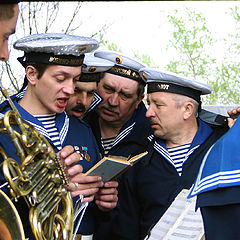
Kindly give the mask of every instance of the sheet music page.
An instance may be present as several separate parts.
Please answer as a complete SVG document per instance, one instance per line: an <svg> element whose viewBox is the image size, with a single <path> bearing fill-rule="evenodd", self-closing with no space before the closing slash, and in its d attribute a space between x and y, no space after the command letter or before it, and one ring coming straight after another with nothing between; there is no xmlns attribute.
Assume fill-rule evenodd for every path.
<svg viewBox="0 0 240 240"><path fill-rule="evenodd" d="M187 199L188 193L189 195L190 190L183 189L176 198L168 209L162 217L152 229L150 237L145 239L152 240L200 240L204 239L204 229L201 215L199 209L195 213L196 198Z"/></svg>

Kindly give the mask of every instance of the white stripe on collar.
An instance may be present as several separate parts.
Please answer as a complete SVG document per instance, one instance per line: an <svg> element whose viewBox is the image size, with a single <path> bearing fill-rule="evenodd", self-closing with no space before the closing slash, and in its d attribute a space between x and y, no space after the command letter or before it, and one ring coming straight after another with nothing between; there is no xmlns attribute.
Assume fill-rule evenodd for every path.
<svg viewBox="0 0 240 240"><path fill-rule="evenodd" d="M115 146L117 144L122 140L129 134L130 134L131 131L136 123L135 121L134 123L125 129L121 132L119 133L114 142L113 146Z"/></svg>

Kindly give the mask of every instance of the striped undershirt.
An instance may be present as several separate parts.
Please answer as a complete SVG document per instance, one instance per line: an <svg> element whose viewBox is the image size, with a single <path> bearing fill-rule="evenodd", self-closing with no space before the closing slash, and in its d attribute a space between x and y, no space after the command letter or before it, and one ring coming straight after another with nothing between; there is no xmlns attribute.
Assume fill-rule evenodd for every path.
<svg viewBox="0 0 240 240"><path fill-rule="evenodd" d="M112 138L101 139L103 148L104 150L104 156L107 156L108 154L108 153L112 147L114 143L116 137L112 137Z"/></svg>
<svg viewBox="0 0 240 240"><path fill-rule="evenodd" d="M182 173L182 170L183 164L186 158L186 156L189 150L190 146L190 144L186 144L184 145L183 145L171 148L168 148L168 151L174 165L179 175L180 177Z"/></svg>
<svg viewBox="0 0 240 240"><path fill-rule="evenodd" d="M62 148L59 136L59 133L56 127L56 114L54 113L55 114L39 115L34 115L34 117L38 119L43 125L47 132L49 136L49 137L54 145L55 146L56 146L58 150L61 150Z"/></svg>

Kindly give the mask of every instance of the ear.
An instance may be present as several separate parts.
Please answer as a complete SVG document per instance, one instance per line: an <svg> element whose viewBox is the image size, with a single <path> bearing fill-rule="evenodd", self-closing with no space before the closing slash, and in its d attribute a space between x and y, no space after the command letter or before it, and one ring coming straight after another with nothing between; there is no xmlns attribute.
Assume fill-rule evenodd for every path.
<svg viewBox="0 0 240 240"><path fill-rule="evenodd" d="M137 99L136 105L135 109L137 109L139 104L140 104L144 97L144 95L143 95Z"/></svg>
<svg viewBox="0 0 240 240"><path fill-rule="evenodd" d="M37 77L38 73L38 72L35 67L34 67L30 65L28 65L25 70L27 79L28 79L28 81L31 85L35 85L38 79Z"/></svg>
<svg viewBox="0 0 240 240"><path fill-rule="evenodd" d="M192 102L188 102L188 101L184 103L183 108L183 119L186 120L192 116L194 112L194 104Z"/></svg>

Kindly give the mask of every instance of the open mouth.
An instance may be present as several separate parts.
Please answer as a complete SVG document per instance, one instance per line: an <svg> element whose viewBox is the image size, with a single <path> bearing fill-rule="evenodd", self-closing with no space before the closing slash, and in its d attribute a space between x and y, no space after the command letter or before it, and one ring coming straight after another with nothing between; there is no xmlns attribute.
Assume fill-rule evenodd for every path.
<svg viewBox="0 0 240 240"><path fill-rule="evenodd" d="M58 107L63 108L65 108L68 102L68 99L70 98L59 98L58 97L57 102Z"/></svg>

